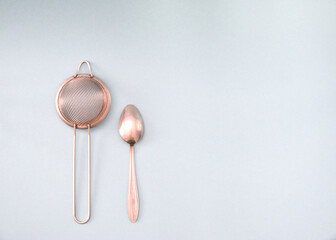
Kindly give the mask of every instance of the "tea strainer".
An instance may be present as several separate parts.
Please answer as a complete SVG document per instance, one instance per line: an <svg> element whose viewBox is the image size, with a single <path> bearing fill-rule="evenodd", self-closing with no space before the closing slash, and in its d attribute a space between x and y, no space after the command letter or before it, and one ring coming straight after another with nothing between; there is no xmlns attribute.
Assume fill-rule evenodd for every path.
<svg viewBox="0 0 336 240"><path fill-rule="evenodd" d="M74 128L73 149L73 216L75 221L80 224L88 223L91 213L91 151L90 128L96 126L106 118L110 109L111 101L111 97L109 91L102 81L92 75L91 67L88 61L82 61L79 65L75 74L75 75L66 80L60 87L57 92L56 99L56 108L59 115L65 123ZM76 128L83 129L88 129L88 215L85 221L79 221L76 216ZM86 63L89 69L90 74L79 74L79 71L83 63Z"/></svg>

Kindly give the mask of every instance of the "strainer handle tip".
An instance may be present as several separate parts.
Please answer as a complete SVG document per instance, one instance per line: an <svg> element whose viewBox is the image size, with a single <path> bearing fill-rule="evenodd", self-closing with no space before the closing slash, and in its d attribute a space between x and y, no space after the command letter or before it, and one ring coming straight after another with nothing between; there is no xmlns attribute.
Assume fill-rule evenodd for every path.
<svg viewBox="0 0 336 240"><path fill-rule="evenodd" d="M90 73L90 77L94 77L93 76L90 64L87 60L83 60L85 61L82 61L79 65L75 74L74 77L77 77L79 75L79 71L82 65L82 64L86 63L88 66L89 71Z"/></svg>

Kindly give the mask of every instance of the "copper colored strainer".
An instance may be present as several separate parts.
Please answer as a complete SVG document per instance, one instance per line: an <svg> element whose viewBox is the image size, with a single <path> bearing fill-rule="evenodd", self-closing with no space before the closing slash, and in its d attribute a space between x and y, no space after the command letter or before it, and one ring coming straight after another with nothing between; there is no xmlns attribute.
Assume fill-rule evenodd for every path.
<svg viewBox="0 0 336 240"><path fill-rule="evenodd" d="M90 128L95 126L102 122L106 117L110 109L111 99L109 91L102 81L93 76L90 65L88 61L82 61L78 67L76 74L65 81L60 87L56 96L56 108L59 115L64 122L74 128L73 157L73 217L76 222L82 224L88 222L90 218L91 208L91 171ZM79 221L76 216L76 168L75 164L76 160L76 128L84 129L88 128L88 215L87 219L83 221ZM78 74L80 68L83 63L87 63L90 73L91 74Z"/></svg>

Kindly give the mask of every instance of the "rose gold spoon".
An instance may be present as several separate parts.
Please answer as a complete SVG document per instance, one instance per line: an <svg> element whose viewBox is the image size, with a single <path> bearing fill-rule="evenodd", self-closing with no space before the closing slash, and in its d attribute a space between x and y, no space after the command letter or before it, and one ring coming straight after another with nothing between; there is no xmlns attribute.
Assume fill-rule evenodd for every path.
<svg viewBox="0 0 336 240"><path fill-rule="evenodd" d="M134 105L127 105L124 109L121 115L119 123L119 133L123 140L130 144L130 166L128 196L128 214L131 222L135 223L138 217L139 207L138 191L137 188L135 169L134 160L134 144L139 141L143 134L144 127L143 126L143 121L139 111Z"/></svg>

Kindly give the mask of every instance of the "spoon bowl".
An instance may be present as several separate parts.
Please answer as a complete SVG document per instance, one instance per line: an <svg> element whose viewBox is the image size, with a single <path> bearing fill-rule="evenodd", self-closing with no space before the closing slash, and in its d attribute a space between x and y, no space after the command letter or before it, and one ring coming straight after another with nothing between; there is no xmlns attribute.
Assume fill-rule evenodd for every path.
<svg viewBox="0 0 336 240"><path fill-rule="evenodd" d="M144 129L143 125L143 121L141 115L139 111L135 106L130 104L125 107L121 115L119 123L119 133L123 140L131 145L133 145L140 140L143 134Z"/></svg>

